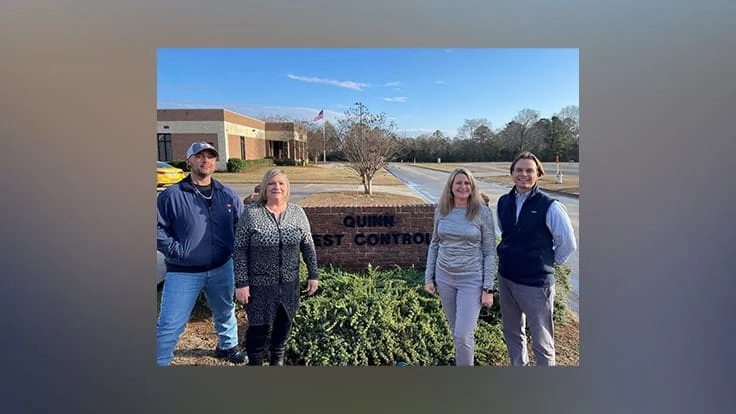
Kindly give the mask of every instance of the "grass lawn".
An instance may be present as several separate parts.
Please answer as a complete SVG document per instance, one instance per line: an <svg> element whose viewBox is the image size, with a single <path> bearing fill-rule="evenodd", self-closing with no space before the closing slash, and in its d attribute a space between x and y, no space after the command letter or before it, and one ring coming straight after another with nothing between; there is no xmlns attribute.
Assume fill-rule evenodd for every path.
<svg viewBox="0 0 736 414"><path fill-rule="evenodd" d="M326 165L318 165L271 167L253 167L238 173L221 172L215 173L214 178L225 183L260 183L262 178L267 171L272 168L280 168L287 174L291 183L298 184L361 184L361 179L354 170L343 164L330 163ZM381 169L376 174L373 181L373 185L403 185L403 183L385 170Z"/></svg>
<svg viewBox="0 0 736 414"><path fill-rule="evenodd" d="M351 192L324 192L312 194L297 202L302 207L325 206L352 206L356 205L365 206L398 206L403 205L426 204L422 198L384 192L375 192L371 195L360 192L353 191Z"/></svg>
<svg viewBox="0 0 736 414"><path fill-rule="evenodd" d="M543 190L559 192L578 196L580 195L579 180L578 176L564 176L562 184L556 184L556 176L545 175L538 180L539 188ZM509 176L491 176L489 177L482 177L478 180L487 181L492 181L506 184L513 185L513 179Z"/></svg>

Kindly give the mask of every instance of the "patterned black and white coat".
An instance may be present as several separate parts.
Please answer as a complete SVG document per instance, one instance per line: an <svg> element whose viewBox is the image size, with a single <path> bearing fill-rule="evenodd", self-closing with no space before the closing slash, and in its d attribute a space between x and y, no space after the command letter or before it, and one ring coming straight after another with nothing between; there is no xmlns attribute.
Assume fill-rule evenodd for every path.
<svg viewBox="0 0 736 414"><path fill-rule="evenodd" d="M245 308L250 325L272 325L279 304L283 304L291 321L295 317L299 304L299 277L300 253L307 267L309 279L318 280L317 257L309 222L305 212L299 205L288 203L278 222L271 212L266 209L262 200L246 205L237 227L234 254L235 288L250 286L250 299Z"/></svg>

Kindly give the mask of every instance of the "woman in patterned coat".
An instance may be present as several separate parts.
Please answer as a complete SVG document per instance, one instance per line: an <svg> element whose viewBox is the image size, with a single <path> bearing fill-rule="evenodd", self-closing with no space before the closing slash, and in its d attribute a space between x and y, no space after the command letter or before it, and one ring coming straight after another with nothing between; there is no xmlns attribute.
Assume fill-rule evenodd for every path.
<svg viewBox="0 0 736 414"><path fill-rule="evenodd" d="M265 345L271 329L270 365L283 365L285 347L299 303L299 276L300 254L308 268L307 294L311 296L318 288L318 273L316 253L307 216L301 207L289 202L290 189L287 175L281 169L272 169L264 175L261 185L259 200L247 205L238 222L235 245L234 258L236 297L245 307L249 322L245 343L250 365L262 365Z"/></svg>

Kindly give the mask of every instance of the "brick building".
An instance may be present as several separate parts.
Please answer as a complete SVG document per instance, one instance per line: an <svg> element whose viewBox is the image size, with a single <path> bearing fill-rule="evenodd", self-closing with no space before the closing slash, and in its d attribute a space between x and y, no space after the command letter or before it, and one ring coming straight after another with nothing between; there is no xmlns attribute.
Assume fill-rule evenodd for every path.
<svg viewBox="0 0 736 414"><path fill-rule="evenodd" d="M267 122L236 113L225 109L157 109L157 125L158 161L184 160L187 148L195 141L205 141L215 146L220 154L217 163L217 170L226 170L227 159L234 158L252 160L265 158L303 160L307 160L307 130L294 122Z"/></svg>

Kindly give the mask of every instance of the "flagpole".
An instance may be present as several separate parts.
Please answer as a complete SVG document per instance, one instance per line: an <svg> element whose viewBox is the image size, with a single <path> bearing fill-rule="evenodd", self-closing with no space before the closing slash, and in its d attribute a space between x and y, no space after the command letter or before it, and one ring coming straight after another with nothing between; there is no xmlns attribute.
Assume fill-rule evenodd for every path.
<svg viewBox="0 0 736 414"><path fill-rule="evenodd" d="M326 163L326 140L325 129L326 119L323 118L323 163Z"/></svg>

